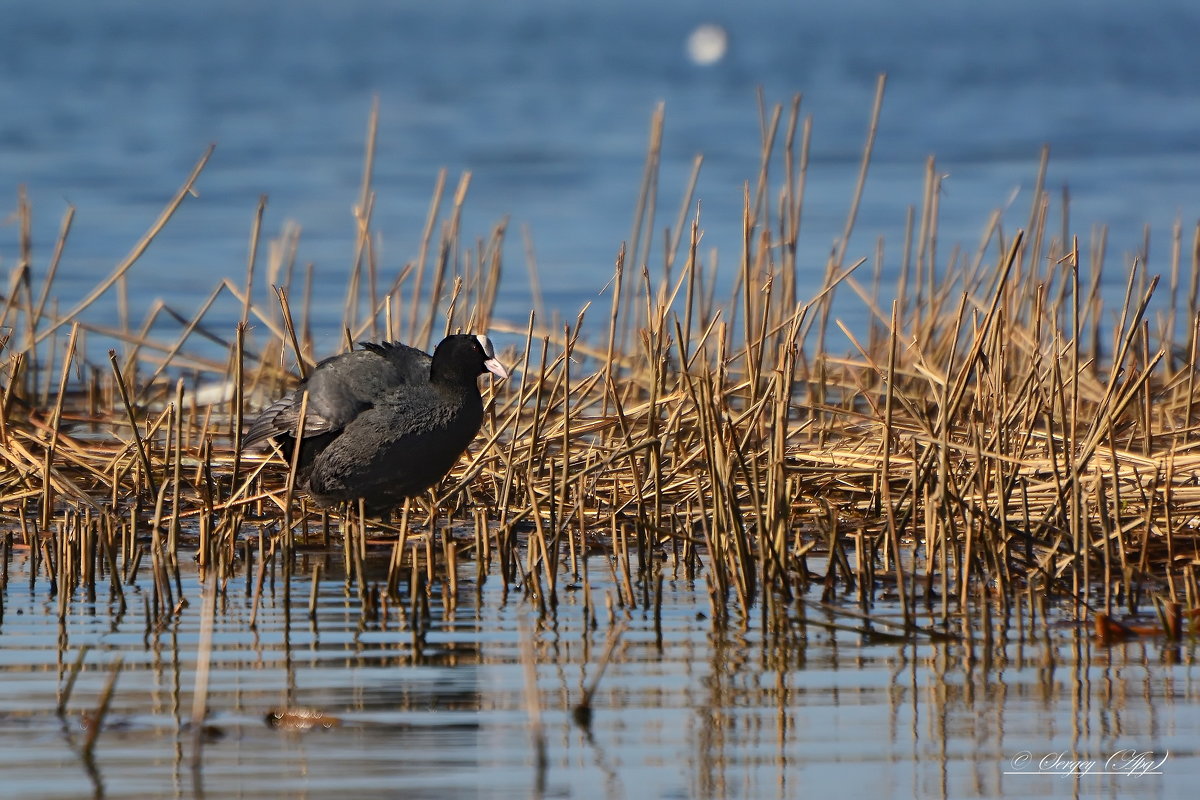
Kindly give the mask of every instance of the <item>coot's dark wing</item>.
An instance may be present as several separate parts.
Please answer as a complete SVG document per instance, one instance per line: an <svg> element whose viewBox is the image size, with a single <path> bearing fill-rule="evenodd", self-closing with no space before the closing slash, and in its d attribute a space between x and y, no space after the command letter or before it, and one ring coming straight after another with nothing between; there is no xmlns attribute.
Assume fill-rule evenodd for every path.
<svg viewBox="0 0 1200 800"><path fill-rule="evenodd" d="M296 390L285 395L262 411L254 420L242 440L242 449L272 437L294 437L299 422L302 392L306 389L303 385ZM305 411L304 426L301 438L307 438L338 431L364 409L369 407L369 403L356 402L352 406L347 404L333 405L327 402L329 397L310 395L308 406Z"/></svg>
<svg viewBox="0 0 1200 800"><path fill-rule="evenodd" d="M296 392L289 392L260 412L243 436L241 445L243 449L274 436L294 433L299 410Z"/></svg>
<svg viewBox="0 0 1200 800"><path fill-rule="evenodd" d="M396 342L363 343L363 349L330 357L319 362L309 376L299 387L268 406L254 420L242 440L243 448L269 438L289 438L294 436L299 420L302 393L307 390L309 395L302 438L307 439L338 432L363 411L370 408L375 397L399 385L429 383L431 356L419 350Z"/></svg>

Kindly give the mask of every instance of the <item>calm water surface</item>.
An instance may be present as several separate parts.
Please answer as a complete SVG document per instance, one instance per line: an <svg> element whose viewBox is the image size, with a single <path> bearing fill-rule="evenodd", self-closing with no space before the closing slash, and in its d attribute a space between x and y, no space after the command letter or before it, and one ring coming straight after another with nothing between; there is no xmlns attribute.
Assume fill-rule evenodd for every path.
<svg viewBox="0 0 1200 800"><path fill-rule="evenodd" d="M434 592L425 644L419 648L397 609L364 621L356 591L347 591L334 556L300 555L289 585L281 573L267 580L256 631L249 626L252 601L243 579L230 581L218 608L208 705L220 737L204 746L203 797L538 797L523 652L533 655L546 746L545 797L786 798L809 796L912 797L1190 797L1200 773L1200 686L1194 641L1174 649L1152 639L1102 649L1072 625L1058 624L988 647L951 643L893 643L822 626L823 621L858 627L856 620L810 609L787 630L764 631L758 614L725 626L713 624L704 591L682 580L666 580L660 626L642 610L614 611L628 626L599 684L590 733L573 722L571 712L603 654L610 625L605 600L616 595L602 558L593 558L591 590L598 628L585 624L583 591L566 592L555 618L539 619L534 606L493 578L478 586L467 567L454 603ZM200 797L192 780L190 718L202 607L196 575L184 570L184 592L191 601L173 625L147 635L141 594L132 586L124 618L78 598L60 624L43 575L30 590L29 559L18 551L10 565L0 636L0 770L5 798ZM1126 750L1153 754L1162 775L1034 775L1024 758L1104 762ZM79 754L82 714L96 707L115 657L125 659L91 771ZM340 719L340 726L297 732L270 727L264 717L279 708L308 708ZM91 648L64 721L54 715L64 672L85 645ZM307 617L312 568L325 565L315 621Z"/></svg>

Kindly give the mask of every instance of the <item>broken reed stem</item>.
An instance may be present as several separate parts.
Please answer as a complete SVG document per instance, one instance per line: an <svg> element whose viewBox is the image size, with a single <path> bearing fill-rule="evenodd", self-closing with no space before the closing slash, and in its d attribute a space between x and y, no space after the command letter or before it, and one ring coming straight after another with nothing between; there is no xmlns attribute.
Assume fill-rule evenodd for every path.
<svg viewBox="0 0 1200 800"><path fill-rule="evenodd" d="M141 436L135 413L130 398L129 392L118 364L115 350L109 350L109 357L115 378L115 382L129 423L138 457L142 465L145 481L151 495L157 495L158 491L147 449Z"/></svg>
<svg viewBox="0 0 1200 800"><path fill-rule="evenodd" d="M78 325L73 325L65 353L55 405L50 420L50 435L45 451L43 474L47 478L43 485L43 496L41 512L41 529L49 530L53 504L52 483L49 479L54 463L54 458L60 431L63 409L71 367L73 362L78 334Z"/></svg>

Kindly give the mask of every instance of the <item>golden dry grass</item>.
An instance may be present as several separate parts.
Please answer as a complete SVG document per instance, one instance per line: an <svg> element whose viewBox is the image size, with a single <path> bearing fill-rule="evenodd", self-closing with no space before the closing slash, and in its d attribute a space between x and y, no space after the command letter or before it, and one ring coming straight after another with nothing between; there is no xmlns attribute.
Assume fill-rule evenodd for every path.
<svg viewBox="0 0 1200 800"><path fill-rule="evenodd" d="M521 343L501 356L516 376L493 389L484 430L433 501L409 504L391 526L309 508L279 457L235 448L247 415L286 389L316 360L308 318L310 276L293 276L294 234L270 244L265 271L259 264L260 207L244 279L223 279L173 341L157 341L146 332L167 307L157 303L142 331L89 324L86 307L114 286L184 200L207 154L143 242L83 302L59 315L47 301L70 219L36 291L32 253L26 247L0 316L8 331L0 424L0 511L14 545L32 547L60 587L107 582L115 598L143 566L154 575L156 617L179 602L176 559L195 549L203 565L227 570L237 554L256 552L261 566L280 548L339 545L360 576L371 542L391 542L390 593L453 578L464 557L549 606L564 579L588 581L586 553L602 550L621 590L620 604L651 607L664 570L685 571L707 580L714 614L761 604L783 610L822 580L826 597L850 592L867 608L878 591L895 595L910 627L920 603L937 617L966 619L980 597L998 606L1064 597L1082 610L1197 603L1197 437L1198 245L1174 248L1168 268L1168 299L1149 311L1160 282L1140 259L1130 265L1123 305L1106 310L1100 290L1105 265L1102 233L1085 248L1047 224L1051 202L1039 179L1027 226L1010 236L993 216L975 253L937 253L938 171L930 160L923 207L911 216L898 284L881 300L878 251L855 257L849 245L863 180L815 291L796 258L811 126L796 103L764 113L762 170L746 189L744 240L733 297L713 300L714 265L702 254L691 179L664 243L652 237L662 116L655 115L637 224L615 262L606 309L589 308L561 327L540 311L518 321L493 320L505 226L466 246L459 231L469 174L446 202L444 177L436 187L420 252L389 281L372 248L370 154L358 208L359 239L345 305L346 339L395 338L423 347L450 330L491 331ZM853 331L832 316L834 294L856 294L873 320L867 331ZM124 356L92 368L79 355L84 335L124 342ZM242 324L233 331L211 331L205 316L221 297L240 304ZM225 359L196 344L202 334L229 343ZM253 287L264 279L274 287L274 303L255 303ZM847 354L830 353L835 327L852 343ZM877 103L864 150L863 181L870 161Z"/></svg>

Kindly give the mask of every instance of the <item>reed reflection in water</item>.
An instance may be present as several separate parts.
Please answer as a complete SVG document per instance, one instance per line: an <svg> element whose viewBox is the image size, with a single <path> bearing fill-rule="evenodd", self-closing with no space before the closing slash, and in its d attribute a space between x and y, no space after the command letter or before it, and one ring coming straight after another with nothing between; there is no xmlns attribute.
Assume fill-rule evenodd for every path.
<svg viewBox="0 0 1200 800"><path fill-rule="evenodd" d="M72 602L61 618L27 552L14 551L7 568L0 642L0 765L7 793L25 798L106 797L349 796L790 797L848 791L864 796L1183 796L1199 765L1194 732L1200 729L1195 643L1176 647L1148 639L1101 648L1073 624L1015 618L967 641L896 641L834 608L798 605L787 627L760 619L712 621L701 587L683 580L665 580L660 613L615 608L602 557L592 557L590 606L579 590L565 593L556 613L540 617L517 589L461 571L456 596L429 591L426 622L414 624L409 610L381 603L366 613L333 554L302 553L267 576L254 629L250 625L254 582L230 580L217 598L201 770L192 774L190 716L201 629L201 585L195 570L184 570L183 590L190 603L163 629L149 630L135 589L125 615L115 615L106 600ZM1157 775L1032 775L1038 761L1103 763L1124 749L1167 756ZM594 692L590 727L572 713L595 674L615 624L623 628ZM91 757L82 748L118 656L123 661ZM529 720L537 711L547 756L539 772ZM82 650L83 662L61 718L55 713ZM313 617L308 615L313 570L321 567ZM536 698L526 694L526 667L536 676Z"/></svg>

